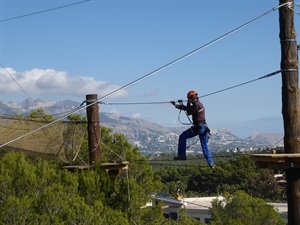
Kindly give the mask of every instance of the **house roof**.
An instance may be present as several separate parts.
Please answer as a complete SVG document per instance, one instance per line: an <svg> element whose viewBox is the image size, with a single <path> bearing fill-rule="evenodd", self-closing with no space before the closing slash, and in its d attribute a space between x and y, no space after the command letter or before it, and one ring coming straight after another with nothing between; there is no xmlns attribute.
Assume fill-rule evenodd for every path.
<svg viewBox="0 0 300 225"><path fill-rule="evenodd" d="M151 197L156 200L164 202L165 205L170 205L179 207L183 207L183 206L187 209L208 209L212 207L212 201L216 199L217 199L221 200L225 198L223 196L203 197L183 198L180 200L177 199L169 196L157 196L155 195ZM267 203L271 205L272 205L277 209L279 213L287 213L287 203Z"/></svg>

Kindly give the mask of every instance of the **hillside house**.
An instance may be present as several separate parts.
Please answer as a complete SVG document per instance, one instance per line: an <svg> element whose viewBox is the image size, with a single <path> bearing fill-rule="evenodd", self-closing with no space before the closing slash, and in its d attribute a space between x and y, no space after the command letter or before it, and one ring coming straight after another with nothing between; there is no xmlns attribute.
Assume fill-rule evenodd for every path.
<svg viewBox="0 0 300 225"><path fill-rule="evenodd" d="M218 199L222 200L224 198L221 196L209 197L179 198L175 198L165 195L152 195L153 204L157 204L161 201L164 205L164 217L169 218L176 220L179 218L178 213L181 208L185 208L188 216L198 220L207 224L209 224L211 217L208 209L212 207L212 202L214 199ZM267 203L273 205L276 209L277 207L279 215L288 223L287 214L287 203Z"/></svg>

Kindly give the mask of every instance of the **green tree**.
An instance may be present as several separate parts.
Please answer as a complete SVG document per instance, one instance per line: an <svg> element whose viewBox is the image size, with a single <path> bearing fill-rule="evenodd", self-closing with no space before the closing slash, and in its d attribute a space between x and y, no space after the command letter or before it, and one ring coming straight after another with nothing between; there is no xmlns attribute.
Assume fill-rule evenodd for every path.
<svg viewBox="0 0 300 225"><path fill-rule="evenodd" d="M88 119L80 114L72 114L70 115L66 118L70 121L85 121L86 123L87 120Z"/></svg>
<svg viewBox="0 0 300 225"><path fill-rule="evenodd" d="M31 160L24 155L26 154L9 152L0 159L0 176L1 180L0 185L1 190L0 195L0 224L81 224L105 224L110 221L108 224L124 225L129 224L125 214L117 210L111 208L105 204L109 198L106 194L109 190L105 190L105 182L103 181L102 187L98 192L103 193L104 198L95 199L91 202L87 202L87 193L80 190L82 186L82 182L79 178L82 174L80 171L73 173L59 168L59 163L40 159L36 160ZM85 172L86 180L92 180L88 177L94 177L95 170Z"/></svg>
<svg viewBox="0 0 300 225"><path fill-rule="evenodd" d="M258 198L254 198L242 191L239 191L232 195L223 195L226 197L223 199L218 199L214 200L212 204L212 208L210 211L212 218L211 225L226 225L230 224L237 225L254 225L252 224L261 225L271 224L276 225L284 225L285 221L281 218L277 211L273 206L268 204L263 200Z"/></svg>
<svg viewBox="0 0 300 225"><path fill-rule="evenodd" d="M184 208L179 211L179 217L178 224L181 225L179 224L190 225L206 225L200 221L197 220L193 218L191 218L187 216L187 212Z"/></svg>
<svg viewBox="0 0 300 225"><path fill-rule="evenodd" d="M27 117L27 118L32 119L40 120L44 121L48 121L49 122L55 120L55 118L53 116L46 113L45 112L43 108L40 108L32 110L31 111Z"/></svg>
<svg viewBox="0 0 300 225"><path fill-rule="evenodd" d="M118 134L113 134L111 129L103 127L101 127L101 147L103 154L103 161L115 161L119 160L124 161L128 161L129 165L128 170L124 170L122 176L117 177L114 184L115 189L109 201L111 207L122 211L123 212L127 212L129 220L140 221L145 210L141 210L140 207L144 205L151 200L150 197L152 193L160 191L161 187L161 182L157 180L151 167L146 158L142 156L138 148L132 146L126 139L124 135Z"/></svg>
<svg viewBox="0 0 300 225"><path fill-rule="evenodd" d="M143 208L140 212L142 213L141 217L139 221L135 221L136 223L146 225L161 225L163 220L164 222L165 220L163 216L163 211L162 209L163 205L164 204L160 203L158 205L151 207L147 207ZM170 220L168 224L171 224L171 222L176 222L171 220Z"/></svg>
<svg viewBox="0 0 300 225"><path fill-rule="evenodd" d="M280 187L277 183L276 179L275 179L273 171L268 169L260 169L258 172L257 176L249 180L249 190L247 190L247 193L254 197L260 198L265 200L268 201L278 201L283 200L284 196L284 189Z"/></svg>
<svg viewBox="0 0 300 225"><path fill-rule="evenodd" d="M20 198L15 195L11 195L6 198L6 200L2 202L0 209L0 224L18 224L22 225L23 224L25 225L29 219L30 218L34 215L32 207L32 203L33 199L28 196L23 196Z"/></svg>

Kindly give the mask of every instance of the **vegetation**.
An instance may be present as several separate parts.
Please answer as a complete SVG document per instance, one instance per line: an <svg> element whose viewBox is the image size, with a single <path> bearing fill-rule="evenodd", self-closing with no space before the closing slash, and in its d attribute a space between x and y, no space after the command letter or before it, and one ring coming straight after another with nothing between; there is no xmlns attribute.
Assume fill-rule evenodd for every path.
<svg viewBox="0 0 300 225"><path fill-rule="evenodd" d="M212 218L211 225L225 225L229 224L236 225L254 225L252 224L261 225L271 224L274 225L285 225L285 222L280 216L273 208L273 207L265 202L261 199L252 197L243 192L239 191L232 195L225 195L225 199L221 200L217 199L213 201L211 212Z"/></svg>
<svg viewBox="0 0 300 225"><path fill-rule="evenodd" d="M227 193L232 194L240 190L254 197L262 198L266 201L281 202L286 200L285 189L278 185L274 176L274 171L267 169L260 169L256 167L250 156L245 154L240 155L224 154L213 155L217 165L214 170L211 170L205 163L203 159L193 159L181 162L174 162L168 159L171 157L165 155L160 158L152 159L151 164L155 165L155 173L161 180L163 184L162 191L169 193L176 194L177 190L180 189L184 191L185 196L189 197L200 196L210 196L226 194ZM165 162L164 159L169 163L157 166L156 162Z"/></svg>
<svg viewBox="0 0 300 225"><path fill-rule="evenodd" d="M50 121L48 122L55 120L55 119L52 115L46 114L44 110L42 109L44 108L40 108L32 110L28 116L24 118L36 119L37 120L46 121Z"/></svg>
<svg viewBox="0 0 300 225"><path fill-rule="evenodd" d="M106 204L102 204L105 197L106 189L111 191L111 185L109 177L101 171L92 171L76 173L71 173L65 170L61 170L56 162L51 162L43 160L30 161L24 154L16 153L7 153L1 158L0 167L1 190L0 205L0 224L98 224L109 221L113 224L128 224L126 217L122 212L111 208Z"/></svg>
<svg viewBox="0 0 300 225"><path fill-rule="evenodd" d="M161 204L151 207L144 207L150 200L151 193L166 192L174 195L178 194L179 189L184 196L208 196L220 194L226 197L224 201L214 202L211 211L213 218L212 224L249 224L242 215L251 215L252 220L271 221L275 224L282 224L275 210L265 206L264 200L281 201L284 195L284 191L278 187L273 175L273 171L257 169L249 157L245 155L236 156L228 155L214 155L217 166L213 171L200 159L182 162L175 162L170 160L171 156L165 155L160 158L150 160L140 154L139 149L132 146L123 135L113 133L111 129L101 127L101 148L104 161L129 161L129 168L117 176L113 176L98 168L88 170L71 172L61 168L60 162L27 157L25 154L9 152L1 155L0 162L0 224L112 224L116 225L137 224L149 225L158 224L181 224L194 225L203 223L186 216L185 210L180 211L179 221L164 218ZM81 150L80 158L76 163L88 162L88 154L87 137L85 137ZM28 118L43 119L49 121L53 119L42 111L30 113ZM79 114L67 118L72 121L86 121ZM168 164L157 164L158 161L163 162L164 158ZM234 212L238 214L227 214L228 210ZM240 208L241 203L246 207ZM219 223L224 220L228 223Z"/></svg>

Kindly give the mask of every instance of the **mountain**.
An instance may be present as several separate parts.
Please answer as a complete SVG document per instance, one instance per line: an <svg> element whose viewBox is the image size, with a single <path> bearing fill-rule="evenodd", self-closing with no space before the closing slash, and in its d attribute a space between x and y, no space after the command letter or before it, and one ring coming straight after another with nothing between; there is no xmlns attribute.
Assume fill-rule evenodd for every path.
<svg viewBox="0 0 300 225"><path fill-rule="evenodd" d="M164 127L151 122L139 119L134 119L126 117L121 117L117 118L114 114L105 113L101 113L100 116L101 125L103 126L110 127L114 132L124 134L129 141L140 148L143 153L150 154L158 152L177 152L177 142L181 132L189 127ZM227 129L221 128L216 129L211 129L211 133L209 143L210 148L213 152L224 151L233 151L237 150L242 151L250 151L265 148L277 147L283 146L282 134L274 134L256 133L245 139L238 138ZM188 151L191 153L197 153L202 151L200 145L198 137L190 139L187 143Z"/></svg>
<svg viewBox="0 0 300 225"><path fill-rule="evenodd" d="M0 101L0 114L3 115L27 114L28 114L31 110L39 108L43 108L46 113L53 115L59 114L63 114L70 111L71 110L77 109L80 105L80 103L74 101L68 100L61 101L57 102L47 102L40 99L37 99L32 101L28 99L25 100L19 103L9 102L4 102Z"/></svg>
<svg viewBox="0 0 300 225"><path fill-rule="evenodd" d="M188 128L187 126L183 127L167 127L161 126L155 123L140 119L125 117L119 117L114 114L108 113L100 113L100 125L111 128L116 133L124 134L128 141L139 148L143 154L152 154L164 152L171 153L176 153L178 138L181 132ZM211 133L209 143L212 152L225 151L250 151L265 148L269 148L279 146L283 146L283 134L269 134L257 132L244 139L239 138L233 134L228 129L222 128L211 128ZM59 117L76 109L80 106L80 103L68 100L57 102L46 102L40 99L34 101L26 100L20 103L6 102L0 102L0 115L28 114L32 109L43 108L46 113ZM194 154L202 151L200 146L199 139L196 137L187 141L187 151ZM85 111L80 112L85 114Z"/></svg>

